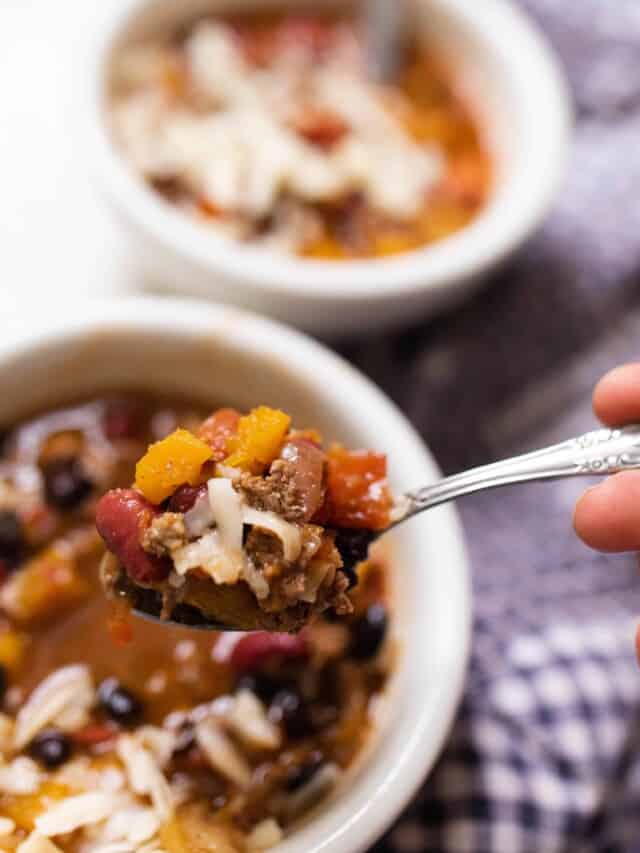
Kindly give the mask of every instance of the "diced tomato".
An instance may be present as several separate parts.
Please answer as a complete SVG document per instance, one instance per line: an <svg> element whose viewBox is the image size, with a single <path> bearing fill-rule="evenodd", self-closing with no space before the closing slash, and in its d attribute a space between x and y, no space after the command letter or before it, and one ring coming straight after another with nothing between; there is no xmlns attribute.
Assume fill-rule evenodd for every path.
<svg viewBox="0 0 640 853"><path fill-rule="evenodd" d="M224 408L215 412L201 424L198 430L198 436L212 448L214 461L219 462L223 461L228 454L227 443L230 438L236 435L240 418L240 413L234 409Z"/></svg>
<svg viewBox="0 0 640 853"><path fill-rule="evenodd" d="M118 734L118 729L113 723L95 723L89 724L74 732L73 736L73 740L80 745L89 747L94 746L108 742L116 738Z"/></svg>
<svg viewBox="0 0 640 853"><path fill-rule="evenodd" d="M224 211L210 199L202 195L197 198L197 208L205 217L217 219L224 215Z"/></svg>
<svg viewBox="0 0 640 853"><path fill-rule="evenodd" d="M343 119L336 113L328 109L315 108L309 107L294 123L293 128L297 134L312 144L326 150L333 148L349 131L349 127Z"/></svg>
<svg viewBox="0 0 640 853"><path fill-rule="evenodd" d="M310 61L318 61L328 49L334 37L335 30L332 22L312 15L289 15L280 23L273 26L256 27L239 19L231 24L239 46L247 62L253 65L262 67L272 64L284 53L293 50L307 54Z"/></svg>
<svg viewBox="0 0 640 853"><path fill-rule="evenodd" d="M72 736L74 744L81 749L88 750L94 755L98 756L111 752L114 748L119 732L118 727L112 722L89 723L81 729L75 731Z"/></svg>
<svg viewBox="0 0 640 853"><path fill-rule="evenodd" d="M328 498L325 510L328 524L339 527L381 530L388 526L392 500L387 483L387 467L386 456L368 451L348 451L341 447L334 447L329 452Z"/></svg>
<svg viewBox="0 0 640 853"><path fill-rule="evenodd" d="M317 16L300 14L288 16L283 20L278 29L277 35L278 47L282 50L286 50L292 46L299 50L303 50L309 53L312 59L320 59L330 46L335 37L335 27L330 20Z"/></svg>
<svg viewBox="0 0 640 853"><path fill-rule="evenodd" d="M262 632L255 632L242 637L233 648L230 660L232 667L239 672L252 672L258 670L269 660L275 658L290 659L305 659L309 653L308 643L303 632L296 635Z"/></svg>

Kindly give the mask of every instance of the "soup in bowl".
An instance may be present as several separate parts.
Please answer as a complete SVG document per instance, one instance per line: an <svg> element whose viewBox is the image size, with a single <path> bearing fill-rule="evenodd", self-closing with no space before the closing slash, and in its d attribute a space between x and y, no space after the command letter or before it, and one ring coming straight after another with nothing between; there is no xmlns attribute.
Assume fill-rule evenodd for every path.
<svg viewBox="0 0 640 853"><path fill-rule="evenodd" d="M414 433L394 407L362 377L317 344L266 321L222 309L167 303L136 302L83 308L65 319L64 329L36 319L28 332L7 333L0 351L0 371L7 388L0 415L6 428L2 452L0 646L3 680L0 780L0 827L6 849L81 851L117 844L121 850L241 851L279 846L283 850L360 850L385 828L418 785L440 749L459 696L467 657L469 604L464 550L453 510L436 510L432 518L391 533L362 569L351 597L353 612L340 618L326 612L297 635L198 632L133 620L103 597L96 574L102 551L93 523L94 503L107 488L131 484L134 463L146 446L178 428L194 428L214 405L232 405L244 410L265 399L292 414L295 424L311 424L350 447L378 447L389 455L391 484L396 490L435 477L435 469Z"/></svg>

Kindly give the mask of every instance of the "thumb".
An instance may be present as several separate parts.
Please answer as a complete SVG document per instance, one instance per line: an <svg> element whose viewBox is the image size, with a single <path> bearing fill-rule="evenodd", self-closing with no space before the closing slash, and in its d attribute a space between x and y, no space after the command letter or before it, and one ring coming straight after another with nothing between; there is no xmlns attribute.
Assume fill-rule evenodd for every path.
<svg viewBox="0 0 640 853"><path fill-rule="evenodd" d="M587 491L577 503L574 518L574 527L579 537L589 546L602 552L620 552L640 550L640 471L628 471L611 476L595 487Z"/></svg>

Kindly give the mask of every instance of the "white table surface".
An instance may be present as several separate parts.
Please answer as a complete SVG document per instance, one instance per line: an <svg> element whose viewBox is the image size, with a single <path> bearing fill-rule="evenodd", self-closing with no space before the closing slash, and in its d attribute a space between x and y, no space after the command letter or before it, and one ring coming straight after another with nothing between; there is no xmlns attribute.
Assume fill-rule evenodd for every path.
<svg viewBox="0 0 640 853"><path fill-rule="evenodd" d="M82 50L97 6L89 0L0 0L0 316L34 306L41 310L62 312L67 299L80 295L105 295L129 290L135 285L125 272L124 253L106 209L91 183L78 128L78 79L82 66Z"/></svg>

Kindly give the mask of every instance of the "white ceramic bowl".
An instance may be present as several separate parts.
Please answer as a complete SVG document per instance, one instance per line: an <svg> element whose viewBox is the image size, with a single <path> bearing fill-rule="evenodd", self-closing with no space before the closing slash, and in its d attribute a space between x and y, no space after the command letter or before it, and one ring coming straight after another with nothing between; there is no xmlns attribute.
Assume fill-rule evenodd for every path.
<svg viewBox="0 0 640 853"><path fill-rule="evenodd" d="M432 313L467 294L487 272L510 255L534 230L548 210L563 176L569 141L570 111L564 78L544 39L510 0L413 0L425 38L456 70L462 88L466 89L490 138L498 173L492 200L473 224L445 241L395 259L345 262L323 262L292 258L238 244L207 231L164 202L131 171L112 142L105 121L107 84L114 51L129 41L167 29L206 10L275 5L291 7L310 5L308 0L180 0L113 0L99 18L97 36L91 43L85 73L88 84L89 151L103 191L113 203L133 245L133 255L153 285L209 297L268 314L315 332L336 335L392 326Z"/></svg>
<svg viewBox="0 0 640 853"><path fill-rule="evenodd" d="M22 318L3 317L3 333L0 343L0 425L42 406L106 389L138 387L186 392L209 401L246 407L265 401L290 410L298 424L318 425L325 435L352 445L379 448L389 453L392 483L398 490L426 483L438 475L437 468L415 432L392 403L364 377L326 349L299 334L271 322L227 308L169 301L136 300L103 304L76 305L61 319L31 317L27 327ZM354 853L365 850L400 812L433 764L443 744L460 696L468 657L470 617L470 593L464 544L455 510L442 507L390 533L393 562L394 629L399 651L397 668L382 704L383 711L368 750L337 794L278 848L279 853Z"/></svg>

